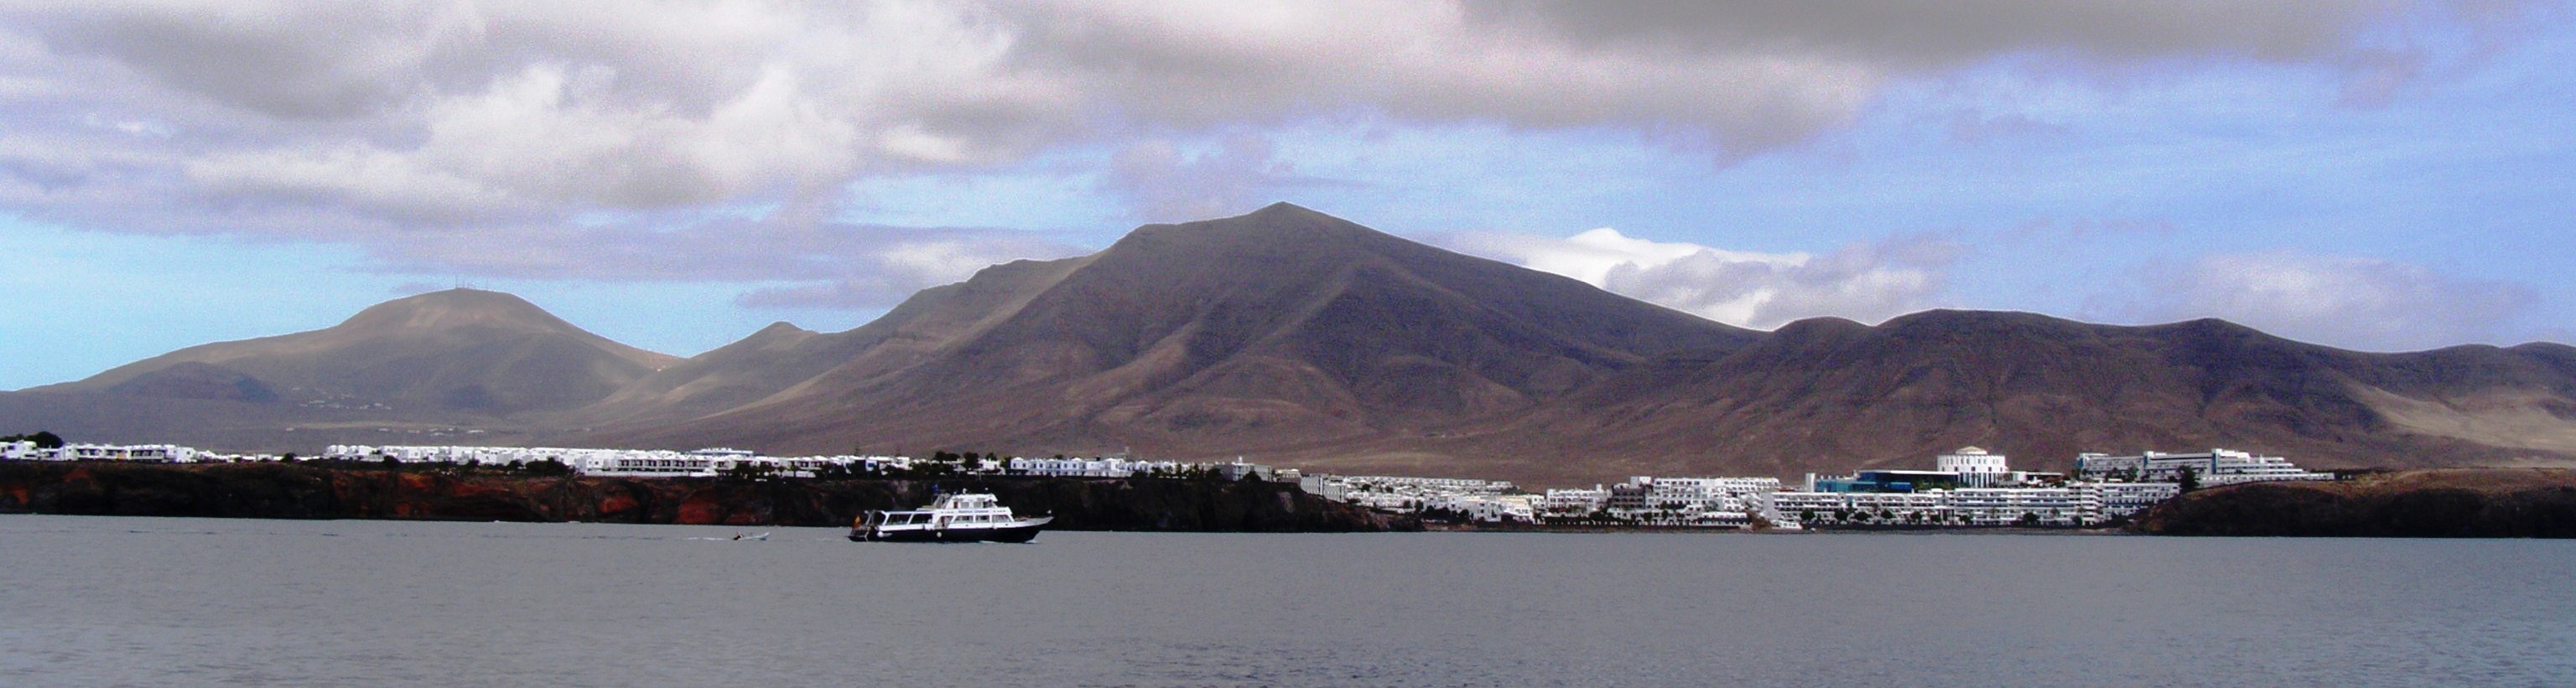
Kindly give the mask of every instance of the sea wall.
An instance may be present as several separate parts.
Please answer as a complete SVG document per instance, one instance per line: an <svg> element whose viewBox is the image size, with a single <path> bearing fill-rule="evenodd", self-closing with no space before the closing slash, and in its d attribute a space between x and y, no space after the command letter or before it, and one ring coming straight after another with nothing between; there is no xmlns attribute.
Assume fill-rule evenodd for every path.
<svg viewBox="0 0 2576 688"><path fill-rule="evenodd" d="M2394 472L2335 482L2292 482L2244 484L2196 491L2149 509L2131 523L2132 531L2165 535L2375 537L2519 537L2576 538L2576 471L2561 469L2437 469Z"/></svg>
<svg viewBox="0 0 2576 688"><path fill-rule="evenodd" d="M0 462L0 513L258 518L549 521L805 526L845 526L862 510L919 507L938 491L987 490L1022 514L1054 513L1056 529L1287 532L1418 530L1420 522L1317 498L1285 483L1201 480L992 477L970 479L736 480L731 479L550 477L362 466L323 466L277 463L184 465L27 462Z"/></svg>

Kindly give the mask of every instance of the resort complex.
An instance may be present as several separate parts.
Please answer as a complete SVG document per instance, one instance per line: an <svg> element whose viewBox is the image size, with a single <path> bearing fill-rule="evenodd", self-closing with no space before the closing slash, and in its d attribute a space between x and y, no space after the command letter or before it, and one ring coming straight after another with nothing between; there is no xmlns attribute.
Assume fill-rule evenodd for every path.
<svg viewBox="0 0 2576 688"><path fill-rule="evenodd" d="M1510 482L1461 478L1306 473L1243 461L1194 463L1107 457L1009 457L941 453L929 459L887 455L769 456L746 450L715 448L688 451L539 447L333 445L317 458L328 461L503 468L545 467L564 474L627 478L882 476L1031 476L1081 478L1193 478L1297 482L1304 491L1329 500L1458 523L1735 528L2016 526L2083 527L2120 521L2195 487L2266 481L2333 480L2334 474L2304 470L2285 458L2224 449L2179 453L2148 451L2133 455L2080 454L2073 474L2012 469L2006 455L1970 446L1933 457L1931 469L1868 469L1840 475L1809 474L1794 486L1772 477L1635 476L1616 484L1527 492ZM24 440L0 443L0 460L204 463L291 460L292 455L233 455L162 444L134 445L67 444L46 447Z"/></svg>
<svg viewBox="0 0 2576 688"><path fill-rule="evenodd" d="M1936 456L1932 470L1872 469L1841 475L1810 474L1795 490L1770 477L1633 477L1619 484L1525 494L1506 483L1474 480L1372 476L1308 476L1307 492L1374 508L1431 514L1489 523L1574 524L1793 529L1811 526L2094 526L2125 519L2195 486L2265 481L2333 480L2334 474L2303 470L2284 458L2223 449L2192 453L2144 452L2136 456L2080 455L2077 475L2010 469L2007 457L1975 446Z"/></svg>

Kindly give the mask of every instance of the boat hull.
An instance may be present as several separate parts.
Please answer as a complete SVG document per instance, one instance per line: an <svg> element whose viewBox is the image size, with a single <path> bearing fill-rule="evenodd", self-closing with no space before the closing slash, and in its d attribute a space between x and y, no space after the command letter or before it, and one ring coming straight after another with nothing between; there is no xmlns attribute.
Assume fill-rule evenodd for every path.
<svg viewBox="0 0 2576 688"><path fill-rule="evenodd" d="M948 528L891 528L873 527L853 528L848 537L855 542L986 542L1023 543L1031 541L1052 519L1048 518L1035 518L994 527Z"/></svg>

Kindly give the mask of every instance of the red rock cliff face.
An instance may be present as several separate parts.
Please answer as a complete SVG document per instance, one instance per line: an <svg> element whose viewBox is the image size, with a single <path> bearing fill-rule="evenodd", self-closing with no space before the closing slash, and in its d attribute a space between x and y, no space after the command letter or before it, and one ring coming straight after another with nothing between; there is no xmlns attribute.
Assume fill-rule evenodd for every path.
<svg viewBox="0 0 2576 688"><path fill-rule="evenodd" d="M1281 483L1130 479L985 478L978 480L797 480L635 479L443 473L425 470L270 464L185 466L32 463L0 463L0 512L107 515L272 518L549 521L731 525L839 526L868 509L912 508L930 500L934 490L988 490L1022 513L1053 513L1061 529L1300 532L1417 529L1418 523L1316 498Z"/></svg>

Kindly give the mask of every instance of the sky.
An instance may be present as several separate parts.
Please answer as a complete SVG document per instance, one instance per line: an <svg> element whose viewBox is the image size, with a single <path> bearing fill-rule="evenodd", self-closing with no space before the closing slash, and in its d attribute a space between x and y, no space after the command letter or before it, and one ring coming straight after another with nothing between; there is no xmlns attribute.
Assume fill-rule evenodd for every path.
<svg viewBox="0 0 2576 688"><path fill-rule="evenodd" d="M187 345L324 328L375 302L459 285L513 292L595 332L647 349L692 356L781 320L828 332L864 324L911 293L1007 260L1088 254L1141 224L1216 218L1284 200L1434 245L1540 269L1730 324L1765 329L1820 315L1874 322L1929 308L2010 309L2120 325L2220 317L2304 341L2373 352L2576 339L2576 10L2565 2L1903 0L1862 2L747 2L366 2L22 0L0 4L0 372L0 390L63 382Z"/></svg>

